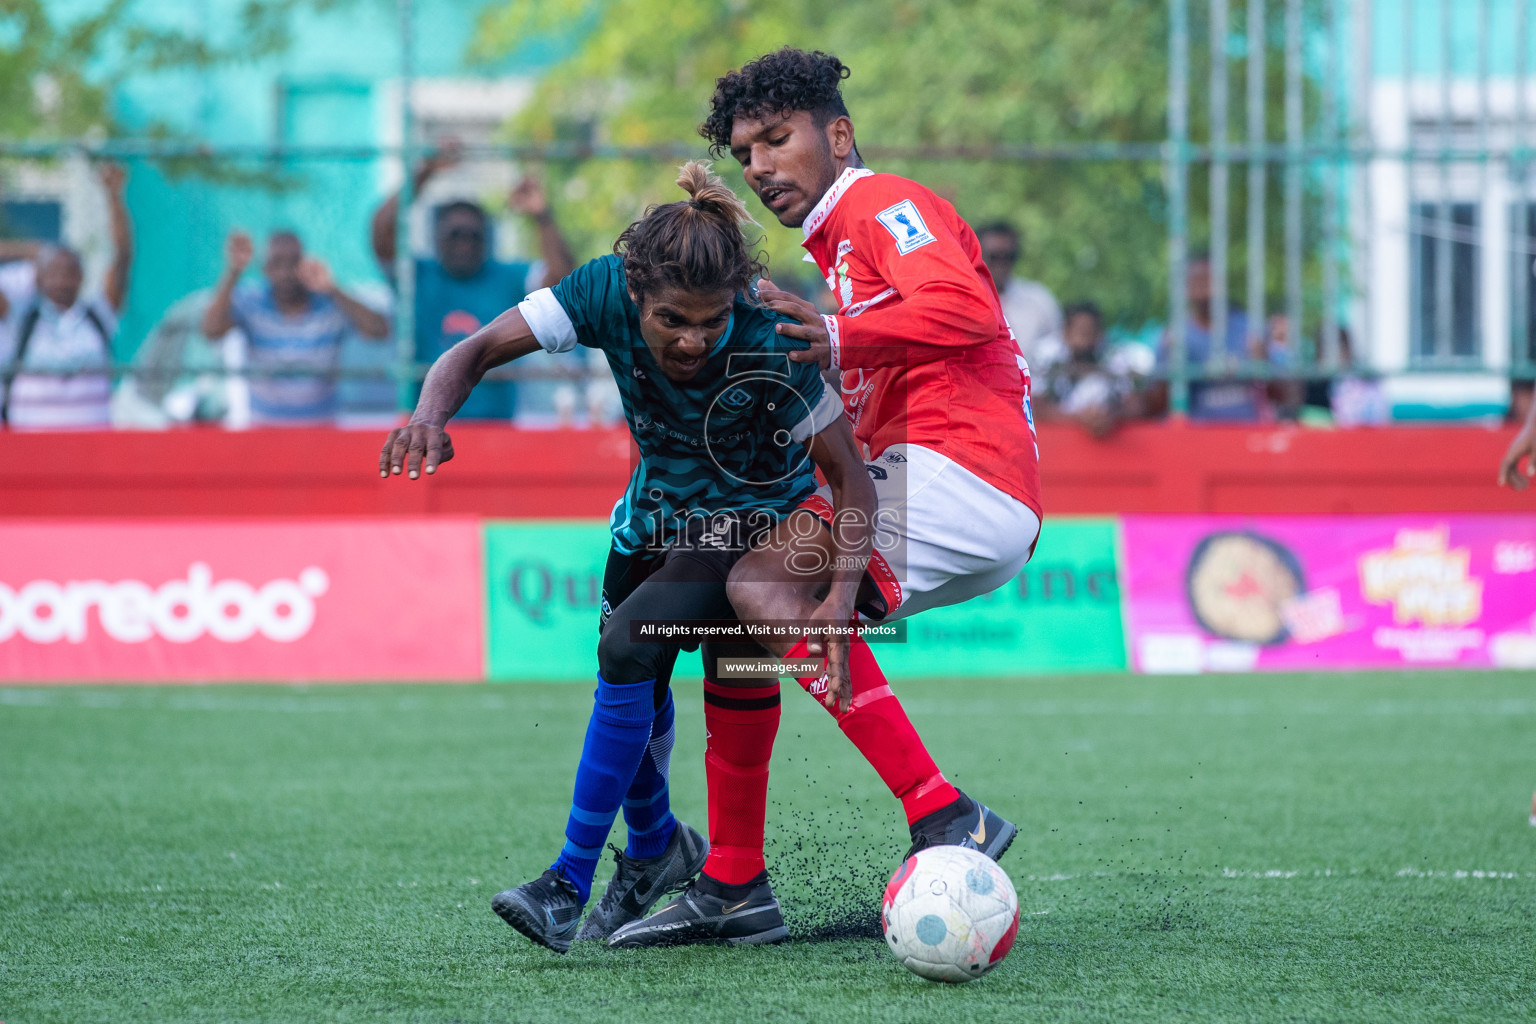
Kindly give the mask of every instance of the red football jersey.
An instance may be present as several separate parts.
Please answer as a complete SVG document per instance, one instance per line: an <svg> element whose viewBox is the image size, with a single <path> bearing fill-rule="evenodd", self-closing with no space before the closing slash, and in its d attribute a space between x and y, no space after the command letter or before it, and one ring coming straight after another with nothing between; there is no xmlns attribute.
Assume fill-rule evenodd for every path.
<svg viewBox="0 0 1536 1024"><path fill-rule="evenodd" d="M804 222L804 245L839 301L839 314L825 318L832 343L833 367L841 372L844 403L858 440L874 458L891 445L908 441L937 451L1042 514L1039 492L1038 449L1028 405L1029 372L1002 311L997 289L984 263L976 234L949 203L919 184L894 175L849 168L831 187Z"/></svg>

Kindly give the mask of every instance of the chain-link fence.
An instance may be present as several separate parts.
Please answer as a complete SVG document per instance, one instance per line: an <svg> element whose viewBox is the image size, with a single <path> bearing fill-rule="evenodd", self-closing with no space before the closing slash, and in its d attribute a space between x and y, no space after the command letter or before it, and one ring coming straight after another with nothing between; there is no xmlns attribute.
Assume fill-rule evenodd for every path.
<svg viewBox="0 0 1536 1024"><path fill-rule="evenodd" d="M1072 249L1055 298L1101 305L1147 409L1219 415L1234 390L1286 412L1349 380L1401 415L1498 413L1508 401L1510 383L1536 376L1533 242L1530 0L1168 0L1167 134L1157 138L1020 145L891 147L860 137L867 163L913 176L953 196L963 215L986 204L948 180L958 166L1017 183L1066 207L1101 206L1106 230ZM647 184L593 196L582 168L653 184L677 161L703 153L697 139L633 149L577 129L570 141L529 146L509 142L508 121L532 96L538 70L512 63L463 75L457 65L469 35L431 6L396 0L392 17L371 26L381 52L360 72L275 72L256 133L209 129L58 144L0 142L0 231L15 257L28 237L79 249L89 292L112 276L116 254L110 190L96 173L105 160L125 166L135 245L120 321L110 333L117 422L147 425L191 419L259 423L266 399L307 379L322 379L326 417L374 422L408 409L435 353L541 282L551 254L535 206L512 189L531 170L544 180L556 224L570 228L579 259L598 254L606 241L573 225L595 203L617 224L659 196ZM537 425L610 421L618 412L604 369L575 356L566 363L530 360L506 371L508 402L487 414ZM309 323L273 295L299 271L272 265L288 241L290 231L340 288L324 323ZM468 274L444 273L444 250L454 229L498 271L466 292ZM250 233L255 253L224 315L209 315L229 274L231 234ZM268 326L294 320L285 351L267 355L247 336L255 319ZM28 296L17 284L9 317L7 379L29 369L13 359ZM410 173L455 138L459 160L422 180ZM484 212L482 231L443 225L472 203ZM784 279L814 294L818 282L780 260ZM20 259L0 268L0 288L26 276ZM227 83L202 83L203 104Z"/></svg>

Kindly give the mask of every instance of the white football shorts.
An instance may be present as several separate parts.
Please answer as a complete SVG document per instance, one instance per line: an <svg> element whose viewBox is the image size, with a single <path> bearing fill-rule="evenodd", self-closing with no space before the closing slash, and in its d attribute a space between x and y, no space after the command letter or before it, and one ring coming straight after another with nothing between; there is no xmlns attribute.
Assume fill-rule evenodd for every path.
<svg viewBox="0 0 1536 1024"><path fill-rule="evenodd" d="M888 611L881 621L892 621L932 608L958 604L994 590L1016 577L1030 558L1040 530L1040 520L1028 506L947 457L917 444L896 444L867 464L877 495L876 529L869 573L879 587ZM832 511L830 488L824 486L803 505L828 520Z"/></svg>

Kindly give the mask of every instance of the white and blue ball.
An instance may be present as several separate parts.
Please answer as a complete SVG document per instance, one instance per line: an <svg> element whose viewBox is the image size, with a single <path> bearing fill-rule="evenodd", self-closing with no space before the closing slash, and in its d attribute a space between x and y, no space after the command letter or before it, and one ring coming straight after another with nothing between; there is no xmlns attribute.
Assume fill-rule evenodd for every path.
<svg viewBox="0 0 1536 1024"><path fill-rule="evenodd" d="M888 884L883 901L882 921L885 938L897 959L913 973L930 980L957 983L968 982L990 971L1006 956L1016 936L1019 919L1018 897L1007 875L989 858L977 851L955 846L935 846L919 851L899 867Z"/></svg>

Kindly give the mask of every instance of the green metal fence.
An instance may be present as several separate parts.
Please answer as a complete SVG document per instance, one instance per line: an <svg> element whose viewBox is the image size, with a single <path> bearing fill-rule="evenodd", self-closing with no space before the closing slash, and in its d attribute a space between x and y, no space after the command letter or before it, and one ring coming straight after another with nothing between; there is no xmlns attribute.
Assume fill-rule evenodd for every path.
<svg viewBox="0 0 1536 1024"><path fill-rule="evenodd" d="M860 146L869 161L917 169L960 160L1009 166L1113 161L1145 168L1166 227L1166 252L1144 255L1166 281L1166 301L1121 325L1167 351L1152 376L1167 381L1172 410L1188 410L1192 384L1211 379L1327 378L1343 372L1467 381L1465 388L1536 376L1536 278L1531 274L1536 211L1530 197L1531 17L1527 0L1168 0L1167 124L1164 138L978 147L881 148L878 138ZM299 143L223 144L200 140L117 139L61 145L0 140L0 168L17 168L83 152L163 175L169 167L256 171L325 166L367 168L381 186L392 173L406 191L398 222L393 305L395 355L389 366L345 371L366 380L393 379L401 407L426 369L414 359L411 165L432 145L431 128L417 118L418 44L425 28L412 0L396 0L392 85L400 94L388 140L359 145ZM638 149L582 143L528 146L486 141L466 146L466 159L486 166L595 160L667 163L701 154L697 139ZM1228 359L1192 359L1195 341L1216 338L1218 350L1241 317L1257 353ZM1193 253L1209 261L1210 307L1193 313L1185 292ZM1272 333L1286 337L1293 358L1283 367L1264 357L1262 344ZM213 270L193 265L186 272L186 291L212 282ZM148 265L165 254L140 252L141 273ZM289 201L276 189L269 201L280 209Z"/></svg>

